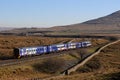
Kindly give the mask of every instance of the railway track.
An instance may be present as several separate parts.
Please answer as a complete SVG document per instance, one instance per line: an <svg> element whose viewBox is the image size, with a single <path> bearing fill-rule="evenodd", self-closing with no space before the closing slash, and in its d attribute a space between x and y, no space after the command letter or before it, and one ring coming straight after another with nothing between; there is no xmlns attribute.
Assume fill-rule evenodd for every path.
<svg viewBox="0 0 120 80"><path fill-rule="evenodd" d="M120 38L119 40L109 43L100 48L94 53L85 58L84 60L77 65L76 66L78 67L71 67L75 70L69 71L71 72L76 71L77 68L83 65L93 57L96 55L98 55L101 51L102 50L107 47L113 44L115 44L120 41ZM50 80L58 78L62 78L65 74L64 73L59 75L49 77L47 78L42 79L40 78L33 78L29 80ZM71 65L71 64L70 63L70 65ZM70 67L70 69L71 69L71 68ZM68 70L69 70L69 69L68 68Z"/></svg>
<svg viewBox="0 0 120 80"><path fill-rule="evenodd" d="M8 60L0 61L0 67L5 66L15 65L18 64L30 61L38 60L42 59L40 60L52 57L60 56L64 54L66 54L64 53L68 51L62 51L60 52L56 52L45 55L44 54L42 55L31 57L24 58L18 59L12 59ZM59 44L71 42L75 39L73 39L68 41L63 41L59 43Z"/></svg>
<svg viewBox="0 0 120 80"><path fill-rule="evenodd" d="M111 45L118 43L120 40L120 39L118 40L117 40L113 42L107 44L103 46L98 49L97 48L97 52L96 50L95 52L91 54L86 56L86 57L83 58L83 60L79 61L80 62L76 64L66 70L65 70L63 74L67 71L69 73L67 75L71 73L72 72L76 71L79 67L83 65L95 56L99 54L102 50Z"/></svg>
<svg viewBox="0 0 120 80"><path fill-rule="evenodd" d="M26 57L19 59L14 59L2 61L0 63L0 67L5 66L14 65L27 62L30 61L42 60L43 59L51 58L64 55L64 54L68 54L65 52L69 52L67 51L63 51L61 52L56 52L44 55L44 54L42 55L31 57L24 58ZM68 51L72 51L74 50L70 50Z"/></svg>

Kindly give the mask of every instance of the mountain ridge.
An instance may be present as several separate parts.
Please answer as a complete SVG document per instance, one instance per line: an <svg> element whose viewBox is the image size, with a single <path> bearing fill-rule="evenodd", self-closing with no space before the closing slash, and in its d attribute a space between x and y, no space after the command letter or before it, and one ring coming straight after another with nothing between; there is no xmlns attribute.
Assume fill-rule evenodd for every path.
<svg viewBox="0 0 120 80"><path fill-rule="evenodd" d="M71 25L59 26L52 27L49 29L55 31L55 35L57 32L57 34L61 34L62 33L66 34L70 33L71 35L71 33L76 34L82 34L86 33L84 34L89 33L87 34L92 33L92 34L95 33L103 33L107 34L109 33L113 33L117 34L116 33L120 34L120 10L118 11L117 11L108 15L95 19L89 20L82 23L72 24Z"/></svg>
<svg viewBox="0 0 120 80"><path fill-rule="evenodd" d="M120 24L120 10L117 11L111 14L107 15L106 16L95 19L84 22L81 24Z"/></svg>
<svg viewBox="0 0 120 80"><path fill-rule="evenodd" d="M19 29L16 29L9 31L6 32L12 32L12 33L14 32L19 33L17 32L23 33L36 32L40 32L41 30L42 34L47 34L54 35L58 34L59 35L65 35L63 34L68 35L76 34L74 35L85 34L102 34L100 33L104 34L102 33L109 34L120 34L120 10L118 11L117 11L113 13L99 18L86 21L86 22L74 24L61 26L56 26L48 28L33 28L29 29L31 28L21 29L23 28Z"/></svg>

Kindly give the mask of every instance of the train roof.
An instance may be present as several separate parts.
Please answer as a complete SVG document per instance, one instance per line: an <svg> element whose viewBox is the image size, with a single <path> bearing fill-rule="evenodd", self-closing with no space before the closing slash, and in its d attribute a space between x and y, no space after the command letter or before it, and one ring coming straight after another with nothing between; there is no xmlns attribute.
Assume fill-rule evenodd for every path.
<svg viewBox="0 0 120 80"><path fill-rule="evenodd" d="M30 48L36 48L41 47L52 46L63 45L65 44L60 43L62 44L57 44L45 45L36 46L26 47L21 47L15 48L13 49L17 49ZM90 41L84 41L80 42L75 42L71 43L73 42L69 43L64 43L66 44L70 44L77 43L88 42L92 42Z"/></svg>

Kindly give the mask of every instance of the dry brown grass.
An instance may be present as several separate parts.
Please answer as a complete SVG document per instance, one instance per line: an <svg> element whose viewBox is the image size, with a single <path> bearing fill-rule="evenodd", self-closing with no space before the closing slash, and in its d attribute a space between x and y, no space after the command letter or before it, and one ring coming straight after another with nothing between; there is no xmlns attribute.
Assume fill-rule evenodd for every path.
<svg viewBox="0 0 120 80"><path fill-rule="evenodd" d="M12 55L12 51L14 47L32 46L43 45L53 44L58 43L64 40L69 41L67 40L71 40L71 38L52 38L36 37L24 37L16 36L18 37L14 36L0 36L0 55L3 56L8 56L6 55L10 56ZM0 67L0 79L3 80L21 80L33 78L38 78L38 77L42 78L47 77L52 75L50 74L43 73L34 69L33 66L34 64L43 63L41 62L46 60L37 60L39 61L35 61L24 63L17 65L8 66L4 67ZM78 59L70 55L63 55L60 57L59 55L58 58L61 58L68 62L70 61L74 61L78 60ZM89 39L87 40L95 41L92 43L94 43L93 47L99 45L99 43L104 44L107 42L108 42L108 40L100 39ZM79 77L75 78L77 77L75 76L77 75L72 75L75 77L68 77L71 78L72 80L76 80L78 79L79 80ZM77 42L79 41L83 41L87 39L85 39L78 39L74 40ZM65 79L63 77L63 80L65 80L68 78L65 77ZM74 52L72 53L76 53L78 52L77 50ZM79 55L74 55L77 56ZM60 78L59 80L61 80Z"/></svg>
<svg viewBox="0 0 120 80"><path fill-rule="evenodd" d="M3 58L6 56L6 57L10 57L13 56L13 49L16 47L27 47L34 46L47 45L59 43L63 41L68 41L72 39L70 38L54 38L40 37L36 37L30 36L26 37L16 36L0 36L0 58L4 57Z"/></svg>
<svg viewBox="0 0 120 80"><path fill-rule="evenodd" d="M0 59L9 58L11 58L13 55L13 49L16 47L26 47L35 46L46 45L55 44L59 43L63 41L68 41L73 39L71 38L52 38L44 37L40 37L26 36L27 37L21 36L0 36ZM84 41L87 40L91 40L91 41L93 45L94 46L108 42L108 40L102 39L89 39L91 38L87 39L88 38L84 39L86 38L83 39L81 38L77 38L72 41L74 42Z"/></svg>
<svg viewBox="0 0 120 80"><path fill-rule="evenodd" d="M52 80L119 80L120 78L120 42L119 42L115 44L105 48L98 56L96 56L85 64L85 65L76 72L71 74L70 76L66 76L61 78L58 77L58 78Z"/></svg>
<svg viewBox="0 0 120 80"><path fill-rule="evenodd" d="M2 67L0 67L0 80L27 80L34 77L39 77L40 76L42 78L50 76L50 74L46 74L39 72L35 71L31 66L27 65L23 64L25 65L17 65Z"/></svg>

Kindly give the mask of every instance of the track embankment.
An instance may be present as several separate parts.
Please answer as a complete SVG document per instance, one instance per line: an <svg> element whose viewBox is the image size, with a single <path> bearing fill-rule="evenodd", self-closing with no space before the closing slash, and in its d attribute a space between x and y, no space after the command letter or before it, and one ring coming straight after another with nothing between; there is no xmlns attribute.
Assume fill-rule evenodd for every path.
<svg viewBox="0 0 120 80"><path fill-rule="evenodd" d="M55 76L43 79L37 78L35 79L38 80L50 80L63 77L64 75L68 75L72 72L76 71L78 68L82 66L91 59L95 56L99 54L101 51L102 50L107 47L111 45L119 42L120 40L119 38L119 40L109 43L104 46L100 48L95 52L93 54L89 55L83 60L81 61L77 64L69 68L63 72L62 73L62 74ZM33 79L32 79L30 80L35 80Z"/></svg>
<svg viewBox="0 0 120 80"><path fill-rule="evenodd" d="M120 41L120 40L118 40L107 44L104 46L100 48L94 53L90 55L89 55L84 59L77 64L68 69L63 72L63 74L67 75L71 73L72 72L76 71L78 68L82 66L96 55L98 55L101 51L102 50L107 47Z"/></svg>
<svg viewBox="0 0 120 80"><path fill-rule="evenodd" d="M65 52L66 51L63 52L57 52L45 55L38 56L30 57L19 59L15 59L5 60L0 62L0 67L5 66L16 65L22 63L28 62L31 61L40 60L52 57L62 56L64 54L60 54ZM63 41L59 43L56 44L68 43L74 41L74 39L66 41Z"/></svg>

